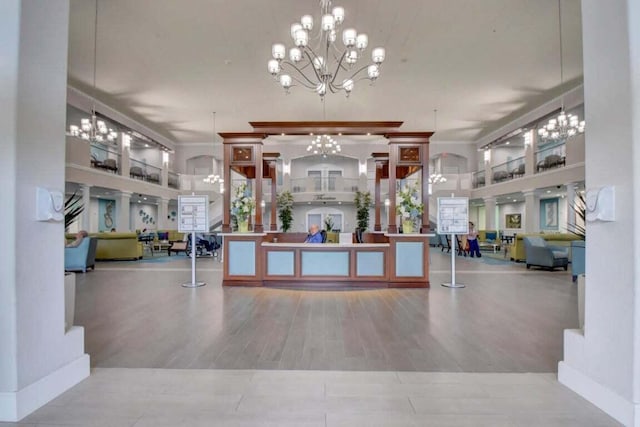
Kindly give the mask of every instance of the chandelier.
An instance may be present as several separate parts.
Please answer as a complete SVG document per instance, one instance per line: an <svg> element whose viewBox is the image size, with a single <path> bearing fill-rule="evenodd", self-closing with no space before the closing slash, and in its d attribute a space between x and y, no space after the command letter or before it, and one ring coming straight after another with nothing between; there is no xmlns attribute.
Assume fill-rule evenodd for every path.
<svg viewBox="0 0 640 427"><path fill-rule="evenodd" d="M332 8L332 0L319 0L321 11L320 25L315 25L316 31L314 31L314 18L310 15L303 15L300 21L291 25L290 32L294 45L289 51L288 60L285 45L281 43L272 44L272 59L268 61L268 71L288 93L294 82L317 93L322 99L327 92L336 93L343 91L348 97L358 80L368 79L372 84L380 75L380 67L385 58L385 48L379 47L371 50L372 63L359 67L355 67L368 45L368 35L359 33L353 28L345 28L341 34L345 48L341 49L336 42L339 30L344 21L345 9L338 6Z"/></svg>
<svg viewBox="0 0 640 427"><path fill-rule="evenodd" d="M105 122L97 119L95 107L95 98L92 97L92 101L91 118L82 118L80 126L74 125L70 125L68 135L78 137L91 143L116 142L119 133L112 128L108 128ZM98 1L96 0L94 26L94 42L93 65L93 93L96 94L96 80L97 58L97 40L98 18Z"/></svg>
<svg viewBox="0 0 640 427"><path fill-rule="evenodd" d="M585 120L580 121L577 115L571 114L567 114L564 109L564 96L561 96L561 109L559 114L556 118L552 118L544 125L538 129L538 135L542 143L563 143L569 138L585 131ZM561 0L558 0L559 34L560 74L560 87L564 84L563 64L563 50L562 27Z"/></svg>
<svg viewBox="0 0 640 427"><path fill-rule="evenodd" d="M92 115L91 118L82 118L80 126L74 125L70 125L69 130L69 134L87 141L92 142L102 143L106 141L109 142L115 142L119 133L112 129L107 127L106 123L102 120L98 120L95 111L92 111Z"/></svg>
<svg viewBox="0 0 640 427"><path fill-rule="evenodd" d="M429 176L428 183L431 184L437 184L446 182L447 180L444 176L439 173L433 173Z"/></svg>
<svg viewBox="0 0 640 427"><path fill-rule="evenodd" d="M319 154L325 157L329 154L336 154L341 152L341 148L337 141L327 134L323 134L315 137L312 141L307 147L307 152L315 154Z"/></svg>

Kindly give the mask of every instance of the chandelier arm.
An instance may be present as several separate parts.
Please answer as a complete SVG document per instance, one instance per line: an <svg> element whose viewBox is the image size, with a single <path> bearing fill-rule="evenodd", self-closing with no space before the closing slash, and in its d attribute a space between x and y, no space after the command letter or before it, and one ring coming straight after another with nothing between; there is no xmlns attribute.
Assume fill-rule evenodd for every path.
<svg viewBox="0 0 640 427"><path fill-rule="evenodd" d="M345 50L340 58L340 59L336 68L336 70L333 77L331 81L332 85L334 83L339 73L340 68L343 68L342 64L346 55L347 51L348 50Z"/></svg>
<svg viewBox="0 0 640 427"><path fill-rule="evenodd" d="M318 57L314 51L309 48L304 50L304 54L308 57L310 63L313 65L313 61L314 57L316 60ZM318 71L314 65L312 68L319 82L323 82L322 76L318 73ZM311 56L309 53L309 50L313 55L313 59Z"/></svg>
<svg viewBox="0 0 640 427"><path fill-rule="evenodd" d="M293 63L289 61L283 61L282 64L289 66L292 68L301 76L308 82L311 87L308 86L300 80L299 80L293 76L291 77L305 86L311 89L315 89L317 87L317 83L316 83L309 79L309 77L299 68ZM316 71L315 73L319 80L321 78L317 75ZM315 70L315 66L313 69Z"/></svg>
<svg viewBox="0 0 640 427"><path fill-rule="evenodd" d="M374 65L372 64L367 64L359 69L350 75L349 79L353 80L358 74L367 69L370 65ZM363 78L359 78L358 81L367 79L370 80L368 77L361 77Z"/></svg>
<svg viewBox="0 0 640 427"><path fill-rule="evenodd" d="M317 86L318 85L310 85L306 83L302 80L293 75L291 75L292 80L296 81L298 83L304 87L310 90L315 90Z"/></svg>

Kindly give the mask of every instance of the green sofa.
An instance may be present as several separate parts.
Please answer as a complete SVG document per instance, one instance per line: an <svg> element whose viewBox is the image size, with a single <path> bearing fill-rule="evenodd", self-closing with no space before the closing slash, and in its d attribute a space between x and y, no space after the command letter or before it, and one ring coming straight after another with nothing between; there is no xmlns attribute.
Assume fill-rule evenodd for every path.
<svg viewBox="0 0 640 427"><path fill-rule="evenodd" d="M88 236L97 239L97 244L95 260L135 260L142 258L143 254L143 248L142 243L138 242L137 236L134 232L129 233L119 232L104 232L100 233L92 233ZM66 239L71 240L75 238L75 234L65 234Z"/></svg>
<svg viewBox="0 0 640 427"><path fill-rule="evenodd" d="M572 241L581 240L580 237L570 233L536 233L534 234L517 234L515 239L509 248L510 258L512 261L519 262L524 262L526 258L525 248L523 238L527 236L536 237L542 237L549 245L553 246L570 247ZM571 251L569 251L569 259L571 259Z"/></svg>

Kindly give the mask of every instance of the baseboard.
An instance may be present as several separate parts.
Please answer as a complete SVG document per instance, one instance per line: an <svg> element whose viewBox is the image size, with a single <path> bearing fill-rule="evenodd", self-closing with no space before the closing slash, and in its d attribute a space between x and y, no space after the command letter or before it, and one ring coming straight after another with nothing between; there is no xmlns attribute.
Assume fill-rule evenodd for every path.
<svg viewBox="0 0 640 427"><path fill-rule="evenodd" d="M573 368L566 363L561 361L558 366L558 381L590 402L615 419L626 426L640 427L640 405L637 405L632 402L625 399L606 387L596 382L579 371Z"/></svg>
<svg viewBox="0 0 640 427"><path fill-rule="evenodd" d="M9 422L16 422L20 420L77 384L89 376L90 370L90 359L88 354L84 354L79 358L71 362L39 380L16 392L8 392L0 393L0 422L4 421Z"/></svg>

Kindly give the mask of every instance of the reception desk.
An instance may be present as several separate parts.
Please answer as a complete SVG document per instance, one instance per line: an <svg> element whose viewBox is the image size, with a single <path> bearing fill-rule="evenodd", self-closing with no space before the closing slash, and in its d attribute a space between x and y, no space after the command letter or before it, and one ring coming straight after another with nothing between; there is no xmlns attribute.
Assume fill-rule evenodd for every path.
<svg viewBox="0 0 640 427"><path fill-rule="evenodd" d="M274 238L281 240L271 233L223 233L224 240L223 249L224 253L223 286L264 286L319 289L364 287L368 288L391 287L429 287L428 266L429 234L385 234L382 242L377 243L343 244L330 243L318 244L282 242L273 242Z"/></svg>

